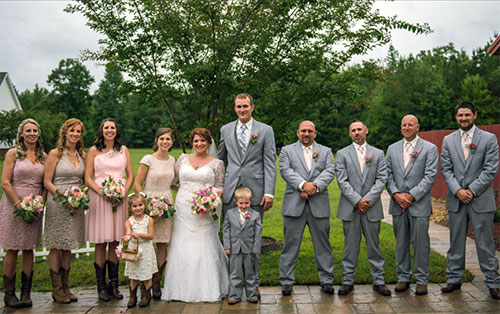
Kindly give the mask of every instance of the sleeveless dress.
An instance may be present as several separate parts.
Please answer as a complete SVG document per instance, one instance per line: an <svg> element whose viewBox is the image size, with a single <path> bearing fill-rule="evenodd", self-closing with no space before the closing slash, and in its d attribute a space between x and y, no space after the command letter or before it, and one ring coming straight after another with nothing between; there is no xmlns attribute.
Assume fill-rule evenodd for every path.
<svg viewBox="0 0 500 314"><path fill-rule="evenodd" d="M152 275L158 271L155 253L152 240L139 239L139 245L140 254L138 260L134 262L126 261L124 275L134 280L144 281L152 278ZM148 233L148 215L144 215L143 219L137 222L132 215L129 219L132 233ZM137 239L132 239L130 242L130 248L135 248Z"/></svg>
<svg viewBox="0 0 500 314"><path fill-rule="evenodd" d="M147 175L145 179L144 190L148 197L164 198L173 203L172 193L170 187L174 183L175 171L174 167L175 163L174 157L170 156L168 160L159 160L151 155L146 155L141 159L140 163L148 166L149 168ZM171 219L158 218L154 220L154 235L153 242L158 243L169 243L171 239L173 223Z"/></svg>
<svg viewBox="0 0 500 314"><path fill-rule="evenodd" d="M85 217L84 210L79 210L72 216L69 209L65 206L61 206L58 201L53 201L53 193L48 193L43 242L45 247L64 250L78 249L85 243ZM85 168L83 159L77 154L79 164L77 169L70 161L65 150L55 169L53 179L53 183L62 194L73 186L81 186L83 182Z"/></svg>
<svg viewBox="0 0 500 314"><path fill-rule="evenodd" d="M229 288L229 282L226 256L219 238L219 222L214 220L207 214L200 219L192 213L191 206L194 193L208 184L221 189L223 188L224 169L222 160L215 159L204 166L196 170L189 163L187 155L182 154L176 164L176 172L180 180L180 188L177 194L175 206L176 210L174 217L174 228L166 268L165 284L162 293L162 299L189 302L216 302L227 296Z"/></svg>
<svg viewBox="0 0 500 314"><path fill-rule="evenodd" d="M107 242L120 241L121 237L125 234L124 223L128 216L127 201L127 196L117 208L116 212L113 212L111 202L107 201L100 195L91 190L90 193L90 201L88 213L86 232L86 237L87 241L95 243L103 243ZM126 152L127 148L123 145L119 152L113 149L103 154L97 155L94 159L94 180L98 186L111 175L116 180L120 180L125 186L126 180L126 167L127 161Z"/></svg>
<svg viewBox="0 0 500 314"><path fill-rule="evenodd" d="M24 221L22 217L16 216L12 213L15 209L4 192L0 202L0 247L4 249L21 250L31 250L40 247L40 242L42 227L43 214L30 224ZM16 159L14 166L11 184L20 199L30 194L39 195L42 193L43 187L44 165L40 163L36 165L32 164L28 159Z"/></svg>

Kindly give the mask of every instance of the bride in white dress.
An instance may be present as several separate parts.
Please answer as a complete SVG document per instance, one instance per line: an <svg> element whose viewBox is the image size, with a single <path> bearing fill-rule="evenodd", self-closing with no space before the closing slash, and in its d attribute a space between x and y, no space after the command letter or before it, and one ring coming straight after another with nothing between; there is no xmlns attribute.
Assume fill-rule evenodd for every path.
<svg viewBox="0 0 500 314"><path fill-rule="evenodd" d="M195 129L191 132L190 139L194 149L194 153L181 155L175 165L175 170L180 182L180 186L175 202L174 229L168 254L164 287L162 293L162 299L189 302L216 302L227 296L229 288L229 281L227 267L227 259L218 235L219 229L218 221L214 221L210 215L206 214L200 219L192 213L191 205L195 192L209 184L222 190L224 175L223 162L207 154L207 150L212 141L209 130L203 129Z"/></svg>

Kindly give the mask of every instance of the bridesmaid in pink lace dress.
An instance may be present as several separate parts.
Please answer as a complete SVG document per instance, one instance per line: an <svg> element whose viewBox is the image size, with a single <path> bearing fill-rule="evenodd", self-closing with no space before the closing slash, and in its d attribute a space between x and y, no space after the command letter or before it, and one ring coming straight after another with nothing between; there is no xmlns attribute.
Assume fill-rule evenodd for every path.
<svg viewBox="0 0 500 314"><path fill-rule="evenodd" d="M4 299L5 305L13 308L32 307L30 293L33 276L34 249L39 247L42 227L42 216L29 224L20 217L13 214L13 210L21 208L20 203L23 197L32 194L46 196L46 192L43 188L44 162L46 157L41 144L39 124L34 119L26 119L19 125L15 142L15 147L9 150L6 155L3 168L1 185L4 191L0 204L0 247L7 250L3 266ZM15 281L18 251L22 249L21 301L15 296Z"/></svg>
<svg viewBox="0 0 500 314"><path fill-rule="evenodd" d="M99 300L108 301L113 297L119 299L123 298L118 289L118 270L119 266L118 259L115 253L115 249L124 233L124 224L128 216L126 196L122 202L112 204L112 202L105 200L101 193L101 183L110 176L122 182L125 187L125 194L127 196L133 182L133 170L128 149L121 144L121 138L119 129L115 120L108 118L103 120L99 128L95 145L90 148L86 159L85 176L85 183L90 189L90 206L88 214L86 238L90 242L96 243L95 250L95 261L94 265L96 272L98 296ZM106 265L107 264L109 282L106 286ZM113 213L113 205L117 208ZM108 252L106 260L106 248L108 248Z"/></svg>
<svg viewBox="0 0 500 314"><path fill-rule="evenodd" d="M149 197L165 198L173 204L171 188L177 189L177 186L173 186L175 174L175 158L167 154L172 149L173 140L171 128L161 128L157 130L153 147L154 153L143 157L140 163L134 185L134 189L136 193L144 191ZM156 255L158 271L153 275L152 279L153 299L161 299L161 287L160 283L166 265L167 247L172 235L173 219L155 218L154 223L154 236L153 240L156 244ZM144 190L142 186L144 182Z"/></svg>

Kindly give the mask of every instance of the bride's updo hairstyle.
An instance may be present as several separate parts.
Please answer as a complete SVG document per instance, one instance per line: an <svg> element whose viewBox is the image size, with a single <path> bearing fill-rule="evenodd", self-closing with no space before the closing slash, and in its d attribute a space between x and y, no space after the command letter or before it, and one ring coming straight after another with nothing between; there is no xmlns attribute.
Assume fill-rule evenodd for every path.
<svg viewBox="0 0 500 314"><path fill-rule="evenodd" d="M212 138L211 133L208 129L202 128L196 128L191 131L189 138L189 139L192 146L194 139L195 135L197 135L205 139L210 146L212 143Z"/></svg>

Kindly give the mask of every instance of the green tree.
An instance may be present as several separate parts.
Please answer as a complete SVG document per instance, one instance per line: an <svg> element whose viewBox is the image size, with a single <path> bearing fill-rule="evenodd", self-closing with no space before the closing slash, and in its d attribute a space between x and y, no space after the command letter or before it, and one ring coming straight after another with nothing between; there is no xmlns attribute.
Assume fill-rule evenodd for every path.
<svg viewBox="0 0 500 314"><path fill-rule="evenodd" d="M273 125L279 138L288 127L290 120L304 113L325 95L326 82L354 56L364 54L374 47L388 43L392 28L405 29L414 33L429 33L428 25L409 24L394 17L383 17L378 10L373 10L373 0L328 0L306 1L301 0L271 1L262 0L230 1L215 0L207 1L184 0L170 1L81 0L67 6L67 12L81 12L88 20L87 25L105 37L100 40L100 50L96 52L86 51L85 58L115 63L134 80L142 92L159 96L181 143L180 121L190 121L191 126L205 126L213 131L216 139L221 125L234 118L233 101L235 94L245 91L251 93L256 101L256 117Z"/></svg>
<svg viewBox="0 0 500 314"><path fill-rule="evenodd" d="M89 92L90 86L95 80L90 74L86 67L79 61L75 59L68 58L60 61L58 67L52 71L48 77L47 83L53 88L52 93L56 99L51 105L50 110L55 113L64 113L69 118L74 117L86 122L90 119L88 115L91 103L91 97Z"/></svg>

